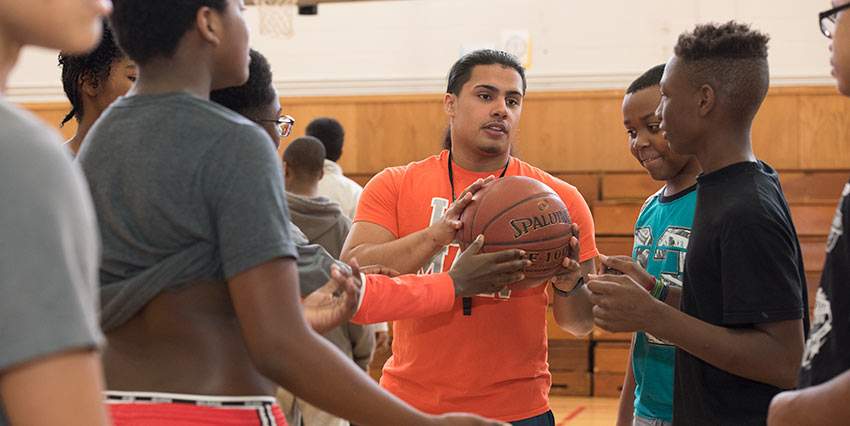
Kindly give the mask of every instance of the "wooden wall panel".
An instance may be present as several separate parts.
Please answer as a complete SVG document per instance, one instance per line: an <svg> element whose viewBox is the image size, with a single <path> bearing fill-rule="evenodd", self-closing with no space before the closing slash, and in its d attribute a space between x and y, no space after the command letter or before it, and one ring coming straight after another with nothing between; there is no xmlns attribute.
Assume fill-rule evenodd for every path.
<svg viewBox="0 0 850 426"><path fill-rule="evenodd" d="M331 116L339 120L346 130L346 142L340 164L347 174L374 174L387 167L406 164L438 152L446 124L441 95L422 95L401 97L371 97L283 98L281 102L286 113L296 118L297 123L290 141L303 134L308 123L319 116Z"/></svg>
<svg viewBox="0 0 850 426"><path fill-rule="evenodd" d="M660 189L665 183L653 179L647 172L638 172L634 173L610 173L602 176L601 200L640 200L642 203L647 197Z"/></svg>
<svg viewBox="0 0 850 426"><path fill-rule="evenodd" d="M389 166L405 164L438 152L447 120L443 111L441 94L377 96L281 98L284 111L297 119L294 136L302 135L310 119L324 115L337 117L346 128L347 140L341 163L346 173L369 176ZM530 93L525 101L517 148L520 157L552 173L644 172L628 153L620 112L622 90ZM838 95L832 87L772 88L754 124L753 141L755 153L778 169L786 171L809 170L845 170L850 168L850 101ZM55 127L69 107L65 102L24 105ZM73 133L73 124L61 130L66 139Z"/></svg>
<svg viewBox="0 0 850 426"><path fill-rule="evenodd" d="M76 131L76 121L73 119L61 128L59 126L62 120L70 109L70 103L42 103L22 104L21 106L33 113L48 125L57 129L62 136L63 140L67 140L71 138Z"/></svg>
<svg viewBox="0 0 850 426"><path fill-rule="evenodd" d="M839 96L815 95L801 97L798 111L801 129L799 143L801 155L800 167L804 169L825 169L846 168L850 162L850 108L847 99Z"/></svg>
<svg viewBox="0 0 850 426"><path fill-rule="evenodd" d="M835 203L825 203L821 204L791 204L790 207L792 218L799 236L819 236L824 237L828 234L835 210Z"/></svg>
<svg viewBox="0 0 850 426"><path fill-rule="evenodd" d="M594 350L594 357L593 372L611 372L624 373L627 367L630 349L630 342L596 342Z"/></svg>
<svg viewBox="0 0 850 426"><path fill-rule="evenodd" d="M780 177L782 188L788 202L816 202L833 203L837 204L844 186L848 181L850 174L846 171L838 172L822 171L810 172L786 172L780 173Z"/></svg>
<svg viewBox="0 0 850 426"><path fill-rule="evenodd" d="M634 231L634 225L642 205L642 202L606 202L602 201L592 205L592 212L595 224L595 229L597 236L632 236Z"/></svg>
<svg viewBox="0 0 850 426"><path fill-rule="evenodd" d="M586 372L590 370L590 341L550 340L548 346L548 360L550 367L550 371L577 371Z"/></svg>
<svg viewBox="0 0 850 426"><path fill-rule="evenodd" d="M599 199L600 185L600 180L597 174L588 173L584 174L580 173L560 173L554 175L558 178L576 187L587 202Z"/></svg>
<svg viewBox="0 0 850 426"><path fill-rule="evenodd" d="M596 239L597 250L602 254L610 256L616 255L631 256L633 248L633 237L609 237L601 236Z"/></svg>
<svg viewBox="0 0 850 426"><path fill-rule="evenodd" d="M767 97L759 111L753 124L752 135L753 150L756 155L776 169L796 169L801 167L800 123L798 119L800 99L798 95L791 93L779 92Z"/></svg>
<svg viewBox="0 0 850 426"><path fill-rule="evenodd" d="M625 375L625 373L605 372L598 372L593 375L593 397L618 398L622 392Z"/></svg>
<svg viewBox="0 0 850 426"><path fill-rule="evenodd" d="M550 94L538 96L529 95L524 107L519 146L522 158L546 170L559 171L586 171L609 170L625 171L638 170L639 166L630 155L626 146L625 132L622 125L621 107L622 91L606 91L583 97Z"/></svg>
<svg viewBox="0 0 850 426"><path fill-rule="evenodd" d="M587 372L565 371L554 371L552 374L552 383L550 391L550 395L567 396L590 396L592 384L591 373Z"/></svg>
<svg viewBox="0 0 850 426"><path fill-rule="evenodd" d="M598 327L594 327L591 335L593 341L618 342L630 342L632 337L633 333L621 332L609 332L602 329Z"/></svg>

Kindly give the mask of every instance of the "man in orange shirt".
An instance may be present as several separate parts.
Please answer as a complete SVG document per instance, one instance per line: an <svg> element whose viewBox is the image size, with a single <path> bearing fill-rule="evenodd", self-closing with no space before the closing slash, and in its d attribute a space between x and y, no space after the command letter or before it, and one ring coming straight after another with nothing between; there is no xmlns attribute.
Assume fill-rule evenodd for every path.
<svg viewBox="0 0 850 426"><path fill-rule="evenodd" d="M402 273L432 274L449 270L459 250L453 242L462 208L469 196L459 194L463 188L489 176L530 176L550 186L560 195L581 234L580 242L573 239L573 251L578 251L582 276L595 271L593 260L596 255L593 222L587 203L574 187L510 155L511 146L517 133L526 85L523 67L511 55L491 50L479 50L462 57L451 69L444 104L450 123L451 147L439 154L405 166L386 169L370 181L362 195L351 232L342 253L343 259L357 258L362 264L383 264ZM548 403L548 393L551 382L547 361L546 311L548 299L543 286L521 290L501 289L504 284L494 283L493 288L497 293L460 299L448 288L439 308L435 307L426 315L410 316L394 323L393 357L385 364L381 385L423 411L431 413L467 411L520 425L555 425ZM591 331L592 313L588 295L575 263L573 272L554 279L554 314L558 325L579 336ZM370 310L386 310L402 301L369 290L367 285L355 321L368 322ZM457 198L462 202L449 206Z"/></svg>

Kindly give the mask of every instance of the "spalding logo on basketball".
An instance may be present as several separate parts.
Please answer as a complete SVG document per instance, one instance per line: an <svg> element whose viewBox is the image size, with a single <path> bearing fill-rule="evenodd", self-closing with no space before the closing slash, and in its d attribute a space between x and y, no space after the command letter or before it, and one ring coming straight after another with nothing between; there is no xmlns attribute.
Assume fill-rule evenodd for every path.
<svg viewBox="0 0 850 426"><path fill-rule="evenodd" d="M549 187L538 180L521 176L512 176L498 179L477 192L469 206L463 212L460 219L463 225L458 238L463 251L480 234L484 234L485 242L481 252L490 252L515 248L525 250L533 263L524 271L526 278L510 286L516 289L529 288L545 283L560 268L564 258L570 255L569 242L572 235L570 217L567 209L558 195Z"/></svg>

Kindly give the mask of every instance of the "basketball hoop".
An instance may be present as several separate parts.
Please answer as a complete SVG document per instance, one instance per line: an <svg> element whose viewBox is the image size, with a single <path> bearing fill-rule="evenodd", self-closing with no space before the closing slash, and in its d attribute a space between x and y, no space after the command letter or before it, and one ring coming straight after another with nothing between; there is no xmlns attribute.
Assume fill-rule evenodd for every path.
<svg viewBox="0 0 850 426"><path fill-rule="evenodd" d="M291 38L294 34L293 21L298 7L297 0L256 0L260 18L260 34L277 38Z"/></svg>

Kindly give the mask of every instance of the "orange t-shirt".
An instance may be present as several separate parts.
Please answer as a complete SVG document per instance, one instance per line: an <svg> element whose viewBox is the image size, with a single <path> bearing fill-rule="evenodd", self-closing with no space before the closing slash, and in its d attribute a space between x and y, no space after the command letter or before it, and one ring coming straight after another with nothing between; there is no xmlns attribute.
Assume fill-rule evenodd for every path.
<svg viewBox="0 0 850 426"><path fill-rule="evenodd" d="M384 367L380 385L417 408L428 413L469 412L504 421L513 421L540 415L548 410L548 393L551 383L547 360L546 312L547 298L544 285L532 289L512 291L509 295L481 295L473 298L471 316L463 316L461 299L457 298L450 310L433 315L394 322L393 354ZM428 227L442 216L452 200L448 171L448 150L438 155L404 166L385 169L370 181L362 193L355 220L379 224L400 238ZM505 176L521 175L538 179L556 191L565 203L572 219L580 228L581 261L597 256L592 217L587 204L576 188L516 158L511 158ZM454 243L436 255L419 273L424 274L448 271L459 249ZM452 164L457 195L477 179L499 174L501 170L483 173L470 172ZM388 307L370 307L370 298L364 297L360 311L384 310ZM394 302L383 297L383 304Z"/></svg>

